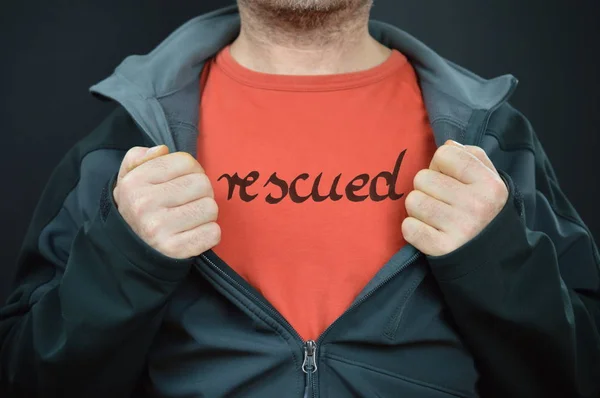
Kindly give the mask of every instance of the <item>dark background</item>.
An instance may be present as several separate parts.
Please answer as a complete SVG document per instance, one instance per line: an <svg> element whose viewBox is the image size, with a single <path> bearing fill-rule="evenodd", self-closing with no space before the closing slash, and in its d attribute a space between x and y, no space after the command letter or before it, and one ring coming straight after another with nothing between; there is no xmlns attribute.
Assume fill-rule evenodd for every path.
<svg viewBox="0 0 600 398"><path fill-rule="evenodd" d="M78 140L91 131L114 106L94 99L88 93L89 86L106 77L126 55L147 53L180 24L192 17L233 2L201 0L40 1L1 0L0 11L0 129L3 138L0 165L2 172L0 279L0 301L4 301L22 240L39 196L52 170L67 150ZM478 0L375 0L372 17L394 24L415 35L443 55L485 77L511 73L521 81L512 101L532 122L556 171L562 187L598 241L600 236L600 214L596 207L600 191L600 179L596 173L597 148L600 143L597 127L600 121L598 110L600 82L597 73L600 63L596 54L600 48L599 7L596 0L506 0L489 2Z"/></svg>

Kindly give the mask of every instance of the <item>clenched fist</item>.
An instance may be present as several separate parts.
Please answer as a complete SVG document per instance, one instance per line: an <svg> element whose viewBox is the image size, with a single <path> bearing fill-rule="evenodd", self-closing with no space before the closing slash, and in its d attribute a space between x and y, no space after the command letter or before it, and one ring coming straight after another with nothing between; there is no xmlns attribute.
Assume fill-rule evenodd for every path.
<svg viewBox="0 0 600 398"><path fill-rule="evenodd" d="M113 194L118 210L127 223L142 240L161 253L171 258L182 259L193 257L217 245L220 241L221 231L217 223L218 207L214 199L214 192L210 182L202 167L192 155L184 152L169 153L167 146L161 145L150 149L142 147L133 147L126 154L121 164Z"/></svg>
<svg viewBox="0 0 600 398"><path fill-rule="evenodd" d="M405 199L405 204L408 216L402 223L402 232L405 240L427 255L438 256L447 254L459 248L475 237L495 218L505 205L509 195L507 187L482 148L475 146L464 146L450 140L438 148L431 161L429 168L419 171L414 178L414 190L409 193Z"/></svg>

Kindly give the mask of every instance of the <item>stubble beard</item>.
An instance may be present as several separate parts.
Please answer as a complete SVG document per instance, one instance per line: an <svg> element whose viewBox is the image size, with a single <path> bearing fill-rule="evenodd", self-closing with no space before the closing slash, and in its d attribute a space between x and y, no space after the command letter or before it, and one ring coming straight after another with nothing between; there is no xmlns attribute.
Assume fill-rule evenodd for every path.
<svg viewBox="0 0 600 398"><path fill-rule="evenodd" d="M331 32L349 27L347 23L353 21L362 22L363 18L368 18L368 14L374 0L238 0L241 12L245 12L247 17L260 20L263 27L273 31L283 31L291 33L306 33L314 31L327 31Z"/></svg>

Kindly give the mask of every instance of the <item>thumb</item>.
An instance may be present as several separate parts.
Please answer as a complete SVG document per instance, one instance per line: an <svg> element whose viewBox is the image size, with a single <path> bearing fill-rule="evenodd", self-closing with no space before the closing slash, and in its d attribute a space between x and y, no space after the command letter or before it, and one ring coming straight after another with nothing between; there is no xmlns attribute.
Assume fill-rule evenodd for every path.
<svg viewBox="0 0 600 398"><path fill-rule="evenodd" d="M117 181L121 180L128 173L137 167L150 160L168 154L170 149L165 145L159 145L151 148L143 147L132 147L126 154L122 161L118 176Z"/></svg>
<svg viewBox="0 0 600 398"><path fill-rule="evenodd" d="M491 170L497 174L499 174L498 173L495 167L483 149L479 147L475 146L466 145L465 148L468 152L472 154L476 157L486 166Z"/></svg>
<svg viewBox="0 0 600 398"><path fill-rule="evenodd" d="M456 146L461 148L465 150L474 156L482 162L486 166L497 174L498 173L495 167L483 149L477 146L469 145L463 145L455 141L451 140L446 140L445 144Z"/></svg>

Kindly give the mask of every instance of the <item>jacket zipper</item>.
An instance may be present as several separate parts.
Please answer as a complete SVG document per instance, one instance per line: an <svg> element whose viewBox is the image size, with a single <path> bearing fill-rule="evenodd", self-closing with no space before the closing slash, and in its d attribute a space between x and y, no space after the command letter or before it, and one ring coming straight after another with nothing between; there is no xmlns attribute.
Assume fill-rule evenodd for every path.
<svg viewBox="0 0 600 398"><path fill-rule="evenodd" d="M325 330L316 341L312 340L304 341L298 333L284 317L271 305L259 298L243 285L234 279L219 267L203 253L199 256L231 285L264 310L273 316L274 319L295 337L302 349L303 355L303 363L301 369L305 376L305 388L303 398L316 398L317 395L315 386L317 374L317 350L320 344L331 329L348 313L368 299L372 294L390 281L402 271L415 262L423 253L418 251L401 265L391 274L375 286L372 290L355 302L341 315L331 324Z"/></svg>
<svg viewBox="0 0 600 398"><path fill-rule="evenodd" d="M304 398L311 398L315 395L314 392L314 381L313 374L317 371L316 354L316 342L312 340L309 340L304 343L304 358L302 368L302 370L306 375Z"/></svg>

